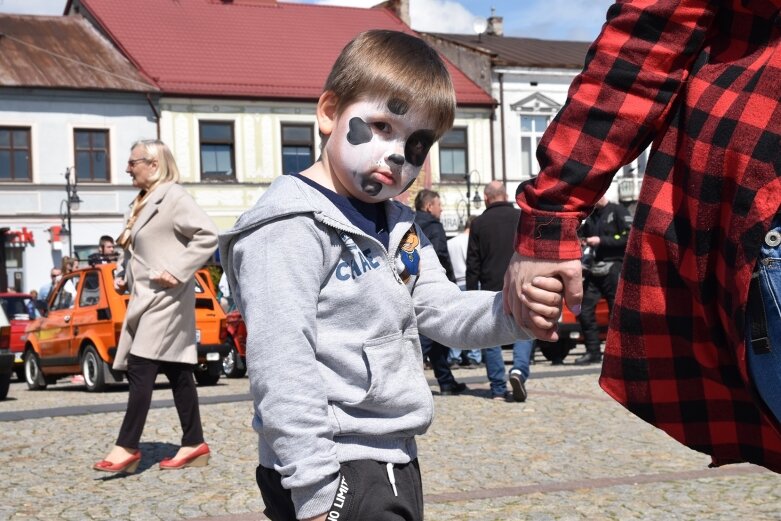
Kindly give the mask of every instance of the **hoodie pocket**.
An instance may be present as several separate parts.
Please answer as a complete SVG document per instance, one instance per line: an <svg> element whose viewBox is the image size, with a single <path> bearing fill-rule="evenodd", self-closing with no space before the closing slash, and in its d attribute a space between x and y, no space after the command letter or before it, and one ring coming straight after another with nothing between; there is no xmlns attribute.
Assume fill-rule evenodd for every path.
<svg viewBox="0 0 781 521"><path fill-rule="evenodd" d="M386 435L393 433L407 435L423 433L432 420L433 402L432 395L422 369L422 358L416 330L410 330L406 334L398 333L365 342L363 346L364 361L367 366L369 385L366 393L361 401L348 403L335 403L333 408L340 428L340 434Z"/></svg>

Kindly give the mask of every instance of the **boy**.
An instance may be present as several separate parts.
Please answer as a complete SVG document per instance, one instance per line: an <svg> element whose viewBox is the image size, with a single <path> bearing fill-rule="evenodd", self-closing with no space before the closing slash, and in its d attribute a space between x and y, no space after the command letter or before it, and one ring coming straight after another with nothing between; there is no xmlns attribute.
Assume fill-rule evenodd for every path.
<svg viewBox="0 0 781 521"><path fill-rule="evenodd" d="M333 68L317 105L317 119L324 142L320 160L299 175L279 176L260 200L220 240L221 255L233 295L248 328L247 359L255 410L253 426L259 435L260 464L255 473L270 520L389 519L422 520L422 490L414 436L425 432L432 420L433 398L422 370L418 332L449 345L468 348L509 343L529 335L502 313L501 293L461 291L447 279L430 243L414 223L411 209L389 199L405 191L415 180L432 144L452 125L456 100L447 70L438 55L425 42L404 33L376 30L361 34L344 48ZM542 278L539 288L530 289L531 304L541 315L558 317L560 282ZM541 306L542 296L557 304Z"/></svg>

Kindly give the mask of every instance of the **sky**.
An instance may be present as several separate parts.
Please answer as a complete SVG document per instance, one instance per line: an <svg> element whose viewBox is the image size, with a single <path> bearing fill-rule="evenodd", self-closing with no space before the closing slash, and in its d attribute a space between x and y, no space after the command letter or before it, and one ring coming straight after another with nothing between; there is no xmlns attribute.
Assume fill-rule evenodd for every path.
<svg viewBox="0 0 781 521"><path fill-rule="evenodd" d="M590 41L598 35L605 18L606 11L614 0L409 0L412 28L419 31L470 34L474 32L475 19L491 17L493 7L497 16L503 17L505 35L533 38ZM0 0L0 13L60 15L63 10L66 0ZM295 0L299 3L310 3L362 7L370 7L380 0Z"/></svg>

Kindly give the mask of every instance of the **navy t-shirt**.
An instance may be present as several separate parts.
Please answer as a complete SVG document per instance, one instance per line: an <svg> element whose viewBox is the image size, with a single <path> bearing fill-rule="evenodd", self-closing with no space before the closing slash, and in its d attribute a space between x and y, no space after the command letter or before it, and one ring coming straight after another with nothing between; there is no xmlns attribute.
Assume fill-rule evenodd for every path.
<svg viewBox="0 0 781 521"><path fill-rule="evenodd" d="M368 235L377 239L387 249L389 245L389 235L384 203L367 203L354 198L346 197L335 192L300 174L290 174L319 191L329 199L343 214L352 224Z"/></svg>

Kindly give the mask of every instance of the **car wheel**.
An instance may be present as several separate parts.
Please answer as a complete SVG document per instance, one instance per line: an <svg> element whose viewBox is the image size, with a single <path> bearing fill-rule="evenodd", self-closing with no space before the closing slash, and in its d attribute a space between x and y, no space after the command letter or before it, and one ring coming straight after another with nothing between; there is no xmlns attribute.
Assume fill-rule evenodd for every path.
<svg viewBox="0 0 781 521"><path fill-rule="evenodd" d="M219 370L215 372L210 372L205 366L203 367L199 365L196 368L194 372L195 379L199 386L213 386L217 384L220 378L220 374Z"/></svg>
<svg viewBox="0 0 781 521"><path fill-rule="evenodd" d="M574 341L570 339L564 339L560 338L557 342L549 342L538 340L536 342L537 347L541 352L545 358L555 364L562 363L564 359L574 347Z"/></svg>
<svg viewBox="0 0 781 521"><path fill-rule="evenodd" d="M37 355L31 348L25 353L24 360L25 379L29 390L42 390L47 388L47 382L40 368L40 363Z"/></svg>
<svg viewBox="0 0 781 521"><path fill-rule="evenodd" d="M104 368L105 363L101 358L93 345L87 345L83 353L81 363L83 377L86 390L90 392L100 392L106 389L105 373Z"/></svg>
<svg viewBox="0 0 781 521"><path fill-rule="evenodd" d="M222 366L223 373L229 378L238 378L243 377L246 373L246 367L240 367L241 361L239 352L233 345L233 341L229 336L228 343L232 346L230 351L227 356L223 359Z"/></svg>
<svg viewBox="0 0 781 521"><path fill-rule="evenodd" d="M11 373L0 374L0 400L4 400L7 396L9 390L11 377Z"/></svg>

